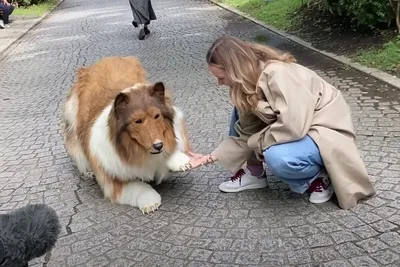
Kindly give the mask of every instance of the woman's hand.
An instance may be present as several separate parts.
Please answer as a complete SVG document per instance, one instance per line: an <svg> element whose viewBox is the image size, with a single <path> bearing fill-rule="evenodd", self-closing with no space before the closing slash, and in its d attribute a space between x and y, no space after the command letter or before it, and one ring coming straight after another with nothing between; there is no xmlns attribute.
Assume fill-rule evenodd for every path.
<svg viewBox="0 0 400 267"><path fill-rule="evenodd" d="M191 152L189 152L189 156L190 160L191 169L194 169L199 167L213 162L217 160L216 159L210 155L204 155Z"/></svg>
<svg viewBox="0 0 400 267"><path fill-rule="evenodd" d="M191 158L195 158L199 159L200 158L204 156L201 154L194 153L190 151L189 152L189 157Z"/></svg>
<svg viewBox="0 0 400 267"><path fill-rule="evenodd" d="M205 161L204 156L202 154L192 153L194 152L189 152L190 163L191 169L194 169L199 167L200 166L204 165Z"/></svg>

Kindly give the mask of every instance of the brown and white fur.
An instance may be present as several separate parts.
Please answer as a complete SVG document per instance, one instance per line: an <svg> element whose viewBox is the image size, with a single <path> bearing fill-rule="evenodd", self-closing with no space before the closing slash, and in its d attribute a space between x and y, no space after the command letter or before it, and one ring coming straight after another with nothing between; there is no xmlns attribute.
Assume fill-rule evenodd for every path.
<svg viewBox="0 0 400 267"><path fill-rule="evenodd" d="M77 72L77 81L73 86L67 97L62 116L64 139L67 151L81 173L85 174L92 172L101 188L105 197L116 203L138 207L143 213L153 211L161 205L161 196L147 183L153 181L159 184L168 177L169 171L184 171L188 169L189 157L189 143L183 115L181 111L173 105L169 92L162 83L150 84L146 81L146 73L138 59L134 57L110 57L103 59L91 66L80 68Z"/></svg>

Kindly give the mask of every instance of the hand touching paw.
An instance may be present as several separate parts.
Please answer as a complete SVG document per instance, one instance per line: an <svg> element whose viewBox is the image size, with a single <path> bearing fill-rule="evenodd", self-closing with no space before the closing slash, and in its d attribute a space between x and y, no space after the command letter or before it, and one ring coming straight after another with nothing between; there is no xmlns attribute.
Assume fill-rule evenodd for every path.
<svg viewBox="0 0 400 267"><path fill-rule="evenodd" d="M182 152L175 152L174 155L173 153L167 163L168 168L172 171L179 172L186 171L190 169L191 169L190 163L190 159L187 155Z"/></svg>

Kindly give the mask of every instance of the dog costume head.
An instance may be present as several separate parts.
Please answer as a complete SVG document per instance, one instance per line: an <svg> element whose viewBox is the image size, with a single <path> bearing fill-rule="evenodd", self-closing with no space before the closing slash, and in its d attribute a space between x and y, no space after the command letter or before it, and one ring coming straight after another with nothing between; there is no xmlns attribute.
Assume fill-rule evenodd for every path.
<svg viewBox="0 0 400 267"><path fill-rule="evenodd" d="M168 141L165 134L167 130L171 133L174 114L174 110L171 104L170 98L167 94L166 90L162 81L152 85L144 84L138 84L119 93L115 99L114 104L114 114L116 122L116 132L118 137L124 134L134 141L151 154L157 154L162 153Z"/></svg>

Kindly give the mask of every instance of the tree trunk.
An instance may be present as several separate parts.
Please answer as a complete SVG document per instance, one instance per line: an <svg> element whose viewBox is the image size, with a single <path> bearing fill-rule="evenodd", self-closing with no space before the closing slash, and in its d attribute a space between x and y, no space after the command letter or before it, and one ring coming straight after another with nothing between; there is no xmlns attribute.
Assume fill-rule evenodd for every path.
<svg viewBox="0 0 400 267"><path fill-rule="evenodd" d="M392 8L396 19L396 23L397 29L398 34L400 34L400 0L389 0L390 4Z"/></svg>

